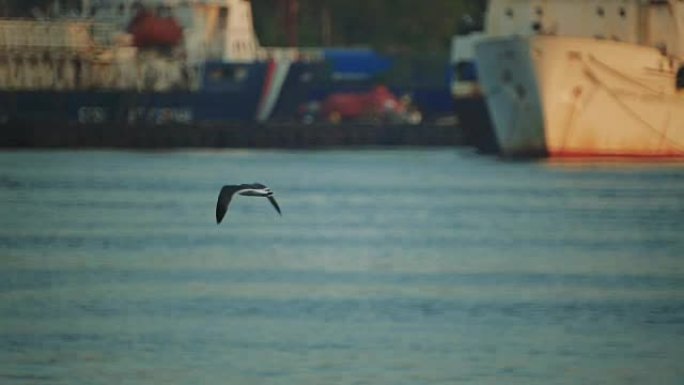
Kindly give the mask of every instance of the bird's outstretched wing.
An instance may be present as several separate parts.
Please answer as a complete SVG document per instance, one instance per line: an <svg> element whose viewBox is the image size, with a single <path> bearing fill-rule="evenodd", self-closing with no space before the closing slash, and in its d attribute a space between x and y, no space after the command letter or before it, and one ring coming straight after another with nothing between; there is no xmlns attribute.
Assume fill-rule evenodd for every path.
<svg viewBox="0 0 684 385"><path fill-rule="evenodd" d="M266 190L268 193L267 197L270 202L278 213L278 214L282 216L282 213L280 208L278 204L273 195L272 191L266 186L260 183L256 182L253 183L249 185L249 186L253 188Z"/></svg>
<svg viewBox="0 0 684 385"><path fill-rule="evenodd" d="M219 194L216 207L216 220L218 225L221 222L225 215L228 209L228 207L234 194L241 189L241 186L227 185L222 187Z"/></svg>
<svg viewBox="0 0 684 385"><path fill-rule="evenodd" d="M273 195L270 195L266 197L268 198L268 199L278 213L278 214L282 216L282 214L280 208Z"/></svg>

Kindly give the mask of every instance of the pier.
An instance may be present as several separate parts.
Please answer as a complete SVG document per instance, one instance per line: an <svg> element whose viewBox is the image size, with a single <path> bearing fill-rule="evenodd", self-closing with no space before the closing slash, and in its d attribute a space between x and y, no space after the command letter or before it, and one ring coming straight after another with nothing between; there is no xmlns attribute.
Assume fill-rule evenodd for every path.
<svg viewBox="0 0 684 385"><path fill-rule="evenodd" d="M50 124L5 123L0 125L0 147L5 148L147 148L151 149L174 148L283 148L287 149L306 148L324 148L354 146L455 146L463 143L463 136L458 125L427 125L336 124L256 123L141 125L132 125L109 123L87 125L72 123Z"/></svg>

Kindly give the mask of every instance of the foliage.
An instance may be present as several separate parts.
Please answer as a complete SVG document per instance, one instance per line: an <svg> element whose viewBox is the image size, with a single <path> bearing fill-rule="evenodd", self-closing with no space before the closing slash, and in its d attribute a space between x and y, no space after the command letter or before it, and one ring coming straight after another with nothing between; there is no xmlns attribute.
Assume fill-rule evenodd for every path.
<svg viewBox="0 0 684 385"><path fill-rule="evenodd" d="M366 45L388 52L403 52L412 51L435 52L448 50L450 39L458 31L464 28L464 15L471 15L476 19L480 18L486 2L481 0L295 0L299 5L297 36L299 46L343 46ZM263 45L287 45L285 10L288 0L253 0L255 25ZM324 31L328 23L330 32L328 37Z"/></svg>

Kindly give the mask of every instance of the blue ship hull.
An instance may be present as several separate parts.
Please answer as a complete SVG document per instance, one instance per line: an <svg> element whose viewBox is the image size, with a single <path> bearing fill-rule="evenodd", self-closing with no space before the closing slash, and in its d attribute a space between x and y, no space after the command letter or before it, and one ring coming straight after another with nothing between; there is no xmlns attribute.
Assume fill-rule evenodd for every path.
<svg viewBox="0 0 684 385"><path fill-rule="evenodd" d="M276 74L278 65L272 61L246 64L209 63L204 68L201 88L195 91L181 90L162 92L140 92L129 90L0 90L0 122L43 123L69 123L92 124L103 123L144 124L244 122L252 122L262 120L295 118L298 106L308 99L310 86L323 71L322 64L310 63L290 63L284 73Z"/></svg>
<svg viewBox="0 0 684 385"><path fill-rule="evenodd" d="M71 90L0 90L0 122L37 123L53 122L87 124L111 123L126 124L191 124L233 122L293 121L299 118L298 111L302 105L311 100L321 100L331 93L340 92L367 91L377 83L377 72L387 71L385 67L359 64L353 55L347 59L347 67L340 66L335 57L315 62L281 62L269 61L246 63L209 62L203 66L197 90L181 89L161 92L126 90L83 89ZM387 84L396 95L409 94L425 118L429 121L453 113L451 96L446 82L431 81L408 85ZM349 68L350 63L357 65Z"/></svg>
<svg viewBox="0 0 684 385"><path fill-rule="evenodd" d="M118 91L97 92L71 91L62 92L54 91L42 91L0 92L0 100L2 112L6 120L28 122L76 122L85 124L113 122L124 123L189 123L207 121L243 121L254 120L259 93L246 90L239 92L224 91L216 92L208 91L194 92L142 93Z"/></svg>

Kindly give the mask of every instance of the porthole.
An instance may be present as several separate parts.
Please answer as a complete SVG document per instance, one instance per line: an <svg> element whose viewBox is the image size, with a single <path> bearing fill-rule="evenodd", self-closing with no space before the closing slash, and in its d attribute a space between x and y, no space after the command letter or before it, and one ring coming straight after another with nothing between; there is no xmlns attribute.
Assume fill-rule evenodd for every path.
<svg viewBox="0 0 684 385"><path fill-rule="evenodd" d="M605 11L603 7L599 6L598 8L597 6L596 12L599 17L603 17L605 13Z"/></svg>

